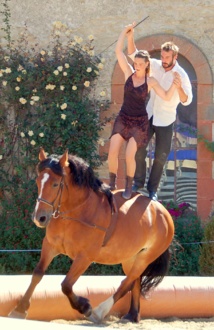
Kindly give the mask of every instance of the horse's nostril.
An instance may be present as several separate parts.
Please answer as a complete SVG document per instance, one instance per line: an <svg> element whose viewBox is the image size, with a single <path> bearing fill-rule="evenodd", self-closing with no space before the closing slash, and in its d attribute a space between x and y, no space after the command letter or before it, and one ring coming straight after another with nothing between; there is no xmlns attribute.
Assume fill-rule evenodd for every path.
<svg viewBox="0 0 214 330"><path fill-rule="evenodd" d="M40 217L40 222L42 223L46 221L46 217L45 216L41 216L43 217Z"/></svg>

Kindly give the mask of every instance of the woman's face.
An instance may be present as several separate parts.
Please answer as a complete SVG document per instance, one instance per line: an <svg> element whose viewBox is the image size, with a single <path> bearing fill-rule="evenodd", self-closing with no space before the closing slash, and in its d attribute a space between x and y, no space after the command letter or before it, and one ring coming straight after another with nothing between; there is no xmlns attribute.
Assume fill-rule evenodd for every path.
<svg viewBox="0 0 214 330"><path fill-rule="evenodd" d="M134 62L134 67L137 72L141 72L145 73L145 71L149 63L149 62L144 59L144 58L135 57Z"/></svg>

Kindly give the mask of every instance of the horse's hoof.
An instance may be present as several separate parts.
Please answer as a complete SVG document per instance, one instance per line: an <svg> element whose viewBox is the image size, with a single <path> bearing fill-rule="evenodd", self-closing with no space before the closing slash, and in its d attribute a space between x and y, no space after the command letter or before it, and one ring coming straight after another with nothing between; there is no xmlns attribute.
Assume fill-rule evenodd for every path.
<svg viewBox="0 0 214 330"><path fill-rule="evenodd" d="M7 316L10 318L25 319L26 319L27 315L27 314L26 312L22 313L15 310L14 310Z"/></svg>
<svg viewBox="0 0 214 330"><path fill-rule="evenodd" d="M86 319L92 322L97 324L100 323L101 323L101 321L97 315L92 311L92 312L88 317L87 315Z"/></svg>
<svg viewBox="0 0 214 330"><path fill-rule="evenodd" d="M140 321L140 317L139 313L135 314L134 314L129 313L125 315L120 319L128 322L136 323L139 323Z"/></svg>

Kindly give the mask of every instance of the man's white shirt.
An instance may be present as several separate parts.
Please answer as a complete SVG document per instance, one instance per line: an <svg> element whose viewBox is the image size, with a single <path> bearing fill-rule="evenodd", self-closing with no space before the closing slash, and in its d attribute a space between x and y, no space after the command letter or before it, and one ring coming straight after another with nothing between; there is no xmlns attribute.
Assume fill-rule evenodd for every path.
<svg viewBox="0 0 214 330"><path fill-rule="evenodd" d="M175 121L176 117L176 110L179 103L181 102L179 96L178 92L176 89L170 101L166 101L157 95L153 89L150 92L150 98L147 105L147 111L149 120L153 114L153 125L158 126L167 126L171 124ZM178 72L181 77L182 87L184 91L187 96L187 101L181 104L185 106L189 105L192 101L192 87L189 78L187 74L181 66L176 62L175 66L171 70L166 72L162 65L161 60L154 59L150 59L150 75L154 77L165 90L169 89L172 83L174 78L173 76L173 72ZM128 56L133 60L135 53Z"/></svg>

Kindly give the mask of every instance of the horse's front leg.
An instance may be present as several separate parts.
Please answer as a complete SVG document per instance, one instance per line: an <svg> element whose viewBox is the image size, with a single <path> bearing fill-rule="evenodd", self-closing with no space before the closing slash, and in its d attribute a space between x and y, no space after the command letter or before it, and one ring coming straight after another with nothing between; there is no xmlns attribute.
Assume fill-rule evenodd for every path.
<svg viewBox="0 0 214 330"><path fill-rule="evenodd" d="M45 272L45 271L53 259L53 258L58 254L53 251L51 246L50 246L45 237L43 241L43 243L40 260L33 272L32 279L31 277L31 282L23 297L21 299L15 309L10 312L8 316L11 318L19 318L23 319L27 317L27 312L30 306L30 300L36 287L41 280Z"/></svg>
<svg viewBox="0 0 214 330"><path fill-rule="evenodd" d="M89 300L83 297L75 295L73 291L73 286L78 279L87 269L91 263L91 261L89 261L87 257L81 255L77 255L77 256L74 260L70 269L61 285L62 287L62 291L67 297L73 309L77 310L80 313L86 315L84 316L88 316L91 314L92 310Z"/></svg>

